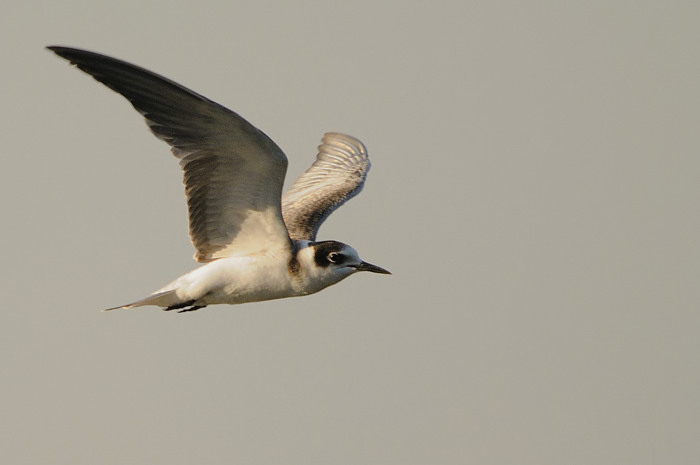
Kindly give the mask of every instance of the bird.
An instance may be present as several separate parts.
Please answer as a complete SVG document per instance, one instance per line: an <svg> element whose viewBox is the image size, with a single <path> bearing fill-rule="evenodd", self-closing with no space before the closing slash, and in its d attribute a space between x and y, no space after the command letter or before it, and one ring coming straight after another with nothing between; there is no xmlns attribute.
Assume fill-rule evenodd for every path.
<svg viewBox="0 0 700 465"><path fill-rule="evenodd" d="M63 46L47 46L49 50L127 99L143 117L154 135L168 144L182 169L188 209L190 239L196 251L194 258L201 265L144 298L105 310L126 309L152 305L168 311L188 312L219 304L238 304L313 294L361 271L391 275L388 270L362 260L355 248L335 240L316 241L319 227L332 212L362 190L370 167L366 146L354 137L332 131L324 135L314 162L282 196L282 190L288 163L286 155L273 140L235 112L171 80L133 64L91 51Z"/></svg>

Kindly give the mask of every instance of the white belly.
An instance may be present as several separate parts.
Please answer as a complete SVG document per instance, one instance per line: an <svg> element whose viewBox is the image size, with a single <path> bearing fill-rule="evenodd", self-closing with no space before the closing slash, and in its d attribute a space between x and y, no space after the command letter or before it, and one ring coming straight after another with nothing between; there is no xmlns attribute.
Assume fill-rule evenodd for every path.
<svg viewBox="0 0 700 465"><path fill-rule="evenodd" d="M197 305L226 304L234 304L259 301L301 295L305 293L299 289L298 280L288 269L288 260L281 260L277 257L264 255L223 258L207 264L184 275L161 290L177 289L176 294L183 301L195 300Z"/></svg>

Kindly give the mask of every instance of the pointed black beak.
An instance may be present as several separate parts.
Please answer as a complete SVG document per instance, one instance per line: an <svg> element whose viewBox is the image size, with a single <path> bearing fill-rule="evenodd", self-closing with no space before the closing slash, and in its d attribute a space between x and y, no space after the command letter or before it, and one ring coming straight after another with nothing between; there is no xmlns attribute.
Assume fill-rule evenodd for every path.
<svg viewBox="0 0 700 465"><path fill-rule="evenodd" d="M367 271L375 273L386 274L392 274L389 271L380 267L363 261L358 265L354 266L354 268L358 271Z"/></svg>

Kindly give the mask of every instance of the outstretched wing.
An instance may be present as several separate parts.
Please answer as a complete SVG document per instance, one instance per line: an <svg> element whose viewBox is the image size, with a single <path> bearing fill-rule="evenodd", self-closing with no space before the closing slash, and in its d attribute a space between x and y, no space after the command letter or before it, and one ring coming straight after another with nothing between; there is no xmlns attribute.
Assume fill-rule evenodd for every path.
<svg viewBox="0 0 700 465"><path fill-rule="evenodd" d="M365 146L357 138L337 133L326 133L323 138L316 160L309 169L300 176L282 198L282 207L283 217L291 238L298 239L315 240L320 225L334 210L361 191L370 167L370 163Z"/></svg>
<svg viewBox="0 0 700 465"><path fill-rule="evenodd" d="M48 48L129 100L136 110L144 116L149 127L156 136L170 145L183 170L187 196L191 239L196 251L195 260L204 262L233 255L245 255L261 250L288 247L289 239L281 214L281 191L287 166L287 159L281 149L266 135L237 114L214 102L168 79L126 62L84 50L55 46Z"/></svg>

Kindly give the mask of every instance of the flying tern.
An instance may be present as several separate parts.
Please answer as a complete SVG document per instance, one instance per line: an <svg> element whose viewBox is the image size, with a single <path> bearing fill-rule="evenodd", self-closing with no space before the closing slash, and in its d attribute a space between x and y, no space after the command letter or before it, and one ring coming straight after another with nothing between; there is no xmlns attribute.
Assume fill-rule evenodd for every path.
<svg viewBox="0 0 700 465"><path fill-rule="evenodd" d="M362 260L351 246L335 241L315 241L320 224L337 208L361 191L370 167L366 148L357 138L337 133L324 134L316 159L283 196L282 189L287 167L287 156L269 137L236 113L164 77L126 62L90 51L51 45L50 50L126 98L143 117L154 135L169 144L183 171L188 208L190 237L196 251L194 258L203 265L181 276L145 298L107 310L155 305L167 310L191 311L215 304L236 304L312 294L334 284L359 271L390 274L387 270Z"/></svg>

